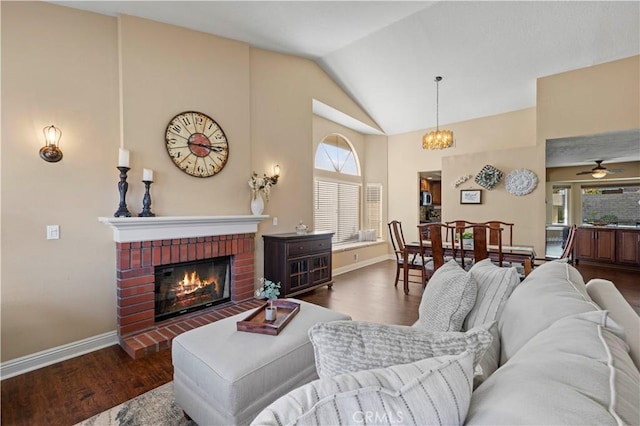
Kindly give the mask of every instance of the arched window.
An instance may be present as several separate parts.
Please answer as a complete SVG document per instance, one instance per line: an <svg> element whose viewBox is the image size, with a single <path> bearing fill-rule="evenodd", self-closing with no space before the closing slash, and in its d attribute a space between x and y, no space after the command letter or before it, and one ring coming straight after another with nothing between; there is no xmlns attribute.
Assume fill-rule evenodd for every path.
<svg viewBox="0 0 640 426"><path fill-rule="evenodd" d="M349 141L339 134L333 134L325 137L316 150L315 161L315 168L348 175L360 176L360 168L354 151Z"/></svg>
<svg viewBox="0 0 640 426"><path fill-rule="evenodd" d="M315 155L314 206L314 230L320 231L334 232L333 240L334 244L338 244L358 241L358 234L361 222L361 194L362 182L360 178L360 168L356 154L350 142L342 136L337 134L332 134L325 137L318 146Z"/></svg>

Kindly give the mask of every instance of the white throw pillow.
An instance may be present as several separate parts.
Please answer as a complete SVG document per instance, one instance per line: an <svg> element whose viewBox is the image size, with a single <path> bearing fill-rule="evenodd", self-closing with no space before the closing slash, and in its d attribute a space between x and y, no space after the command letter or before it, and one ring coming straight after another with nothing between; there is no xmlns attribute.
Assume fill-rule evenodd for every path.
<svg viewBox="0 0 640 426"><path fill-rule="evenodd" d="M477 287L475 279L460 267L455 260L450 260L438 269L429 280L423 294L419 308L419 320L414 326L430 331L460 331L465 318L473 307L476 299Z"/></svg>
<svg viewBox="0 0 640 426"><path fill-rule="evenodd" d="M570 425L586 424L603 425L640 424L640 373L633 363L628 353L628 346L618 335L622 330L608 318L608 311L590 311L560 319L527 342L511 359L474 391L467 419L467 425L508 424L525 424Z"/></svg>
<svg viewBox="0 0 640 426"><path fill-rule="evenodd" d="M457 355L451 355L421 360L414 363L398 365L382 369L368 370L317 380L291 391L263 410L253 421L251 425L344 425L365 424L369 425L410 424L417 425L440 424L463 425L471 396L474 354L470 350Z"/></svg>
<svg viewBox="0 0 640 426"><path fill-rule="evenodd" d="M488 258L474 264L468 273L473 277L477 284L478 289L475 304L464 321L463 330L467 330L479 325L498 319L503 311L505 303L513 291L520 281L516 268L500 267L492 263L491 259Z"/></svg>
<svg viewBox="0 0 640 426"><path fill-rule="evenodd" d="M331 377L341 374L386 367L399 364L405 364L432 357L458 354L466 350L473 350L476 355L473 365L476 365L493 339L493 335L497 336L497 322L472 329L467 332L432 332L413 327L353 321L320 322L309 329L309 337L313 345L317 372L320 378Z"/></svg>

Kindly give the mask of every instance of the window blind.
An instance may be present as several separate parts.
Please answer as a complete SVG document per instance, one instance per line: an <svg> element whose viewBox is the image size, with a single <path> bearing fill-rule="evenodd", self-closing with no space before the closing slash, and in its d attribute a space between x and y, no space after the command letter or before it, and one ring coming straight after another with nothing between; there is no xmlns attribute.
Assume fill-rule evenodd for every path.
<svg viewBox="0 0 640 426"><path fill-rule="evenodd" d="M357 241L357 233L359 229L360 219L360 185L357 184L316 179L314 183L314 230L319 231L334 232L333 243L338 244L353 241Z"/></svg>
<svg viewBox="0 0 640 426"><path fill-rule="evenodd" d="M371 183L366 185L366 217L367 229L374 229L376 232L376 238L382 238L382 184Z"/></svg>

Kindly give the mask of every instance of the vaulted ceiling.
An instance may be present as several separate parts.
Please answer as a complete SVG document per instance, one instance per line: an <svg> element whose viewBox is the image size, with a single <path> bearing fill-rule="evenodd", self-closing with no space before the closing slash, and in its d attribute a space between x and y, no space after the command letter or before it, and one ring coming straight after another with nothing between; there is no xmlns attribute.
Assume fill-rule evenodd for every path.
<svg viewBox="0 0 640 426"><path fill-rule="evenodd" d="M126 14L172 24L246 42L253 46L309 58L316 61L369 115L388 134L397 134L436 126L436 75L445 77L440 84L440 125L536 106L536 78L640 54L640 1L609 2L549 1L521 2L403 1L290 1L56 1L52 3L111 15Z"/></svg>

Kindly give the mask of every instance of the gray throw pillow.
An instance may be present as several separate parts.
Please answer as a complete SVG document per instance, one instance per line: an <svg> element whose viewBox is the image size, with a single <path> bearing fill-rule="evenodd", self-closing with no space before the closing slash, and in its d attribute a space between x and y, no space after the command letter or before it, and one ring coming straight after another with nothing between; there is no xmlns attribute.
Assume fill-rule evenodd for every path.
<svg viewBox="0 0 640 426"><path fill-rule="evenodd" d="M488 258L474 264L468 273L473 277L477 284L478 289L475 304L464 321L463 330L470 329L474 327L491 321L498 320L503 310L507 300L520 281L516 268L500 267L492 263L491 259Z"/></svg>
<svg viewBox="0 0 640 426"><path fill-rule="evenodd" d="M466 350L471 350L475 352L474 367L478 362L493 340L492 335L497 335L497 322L472 329L467 332L432 332L413 327L353 321L333 321L320 323L310 327L309 336L314 348L317 373L320 378L331 377L340 374L410 363L423 359L437 356L458 354Z"/></svg>
<svg viewBox="0 0 640 426"><path fill-rule="evenodd" d="M424 359L414 363L397 365L382 369L368 370L317 380L295 389L278 399L259 414L250 425L392 425L396 424L429 425L435 424L460 425L464 423L471 397L474 354L470 350L460 354Z"/></svg>
<svg viewBox="0 0 640 426"><path fill-rule="evenodd" d="M474 305L477 293L477 284L473 276L464 271L455 260L450 260L437 270L428 282L422 297L419 309L419 321L414 325L428 331L461 331L464 320Z"/></svg>

